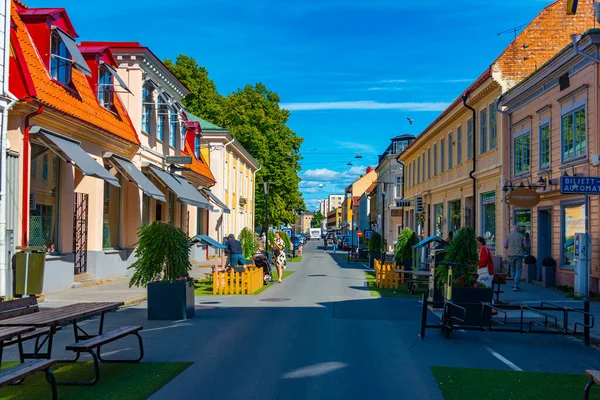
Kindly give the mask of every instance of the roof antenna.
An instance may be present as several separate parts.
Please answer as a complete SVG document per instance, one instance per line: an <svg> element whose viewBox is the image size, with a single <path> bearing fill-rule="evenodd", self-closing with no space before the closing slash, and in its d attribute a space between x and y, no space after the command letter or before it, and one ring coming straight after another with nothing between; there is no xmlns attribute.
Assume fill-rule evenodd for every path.
<svg viewBox="0 0 600 400"><path fill-rule="evenodd" d="M506 30L501 32L497 33L497 37L498 36L505 34L512 33L514 34L514 38L515 40L517 36L517 32L527 25L528 24L524 24Z"/></svg>

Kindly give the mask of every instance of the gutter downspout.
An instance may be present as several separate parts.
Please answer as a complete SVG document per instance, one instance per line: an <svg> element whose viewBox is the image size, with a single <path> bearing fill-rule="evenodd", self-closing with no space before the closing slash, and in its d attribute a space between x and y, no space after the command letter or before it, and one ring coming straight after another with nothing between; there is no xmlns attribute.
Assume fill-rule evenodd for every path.
<svg viewBox="0 0 600 400"><path fill-rule="evenodd" d="M261 170L263 166L259 164L259 168L253 173L253 180L254 184L253 193L253 220L252 222L253 232L255 232L256 226L255 227L256 211L255 213L256 204L255 199L256 201L256 174Z"/></svg>
<svg viewBox="0 0 600 400"><path fill-rule="evenodd" d="M397 164L398 162L402 167L402 187L401 200L404 200L404 196L405 178L405 166L404 162L399 160L400 154L396 157ZM405 227L404 214L404 206L402 206L402 229L406 228Z"/></svg>
<svg viewBox="0 0 600 400"><path fill-rule="evenodd" d="M511 147L512 142L511 139L511 116L509 112L503 110L501 106L502 95L495 100L496 109L498 112L507 117L507 123L508 129L507 135L502 136L508 138L508 151L507 158L508 156L507 169L508 173L507 174L507 179L511 182L512 174L511 168L512 166L512 162L511 158L512 154ZM508 204L508 227L507 225L508 232L510 232L511 222L511 207L510 203L506 203Z"/></svg>
<svg viewBox="0 0 600 400"><path fill-rule="evenodd" d="M472 169L469 174L469 176L473 181L472 185L473 195L473 227L476 233L476 225L477 227L476 218L477 201L476 194L476 186L477 182L476 178L474 174L477 168L477 164L476 137L477 137L476 130L476 110L467 104L467 101L470 94L469 91L462 96L463 104L466 108L472 111L473 119L473 147L472 151L473 159L473 164Z"/></svg>
<svg viewBox="0 0 600 400"><path fill-rule="evenodd" d="M225 143L223 147L224 155L223 171L222 178L221 182L225 183L226 182L225 178L226 172L226 165L227 165L225 161L227 158L227 146L234 142L236 138L232 138L229 142ZM223 212L222 216L223 216L222 220L221 229L221 236L218 241L221 242L224 235L225 215Z"/></svg>
<svg viewBox="0 0 600 400"><path fill-rule="evenodd" d="M29 154L30 150L29 145L30 119L41 114L44 110L44 105L40 105L38 110L26 116L25 118L23 138L23 177L22 200L22 236L21 245L25 247L28 245L28 232L29 210L29 178L30 174L29 167L30 160L29 159L30 155Z"/></svg>

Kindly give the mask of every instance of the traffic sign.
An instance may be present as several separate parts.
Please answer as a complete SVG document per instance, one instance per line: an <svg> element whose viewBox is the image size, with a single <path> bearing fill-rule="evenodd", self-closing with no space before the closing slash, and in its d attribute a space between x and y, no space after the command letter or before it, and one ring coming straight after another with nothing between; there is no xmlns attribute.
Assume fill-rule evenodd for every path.
<svg viewBox="0 0 600 400"><path fill-rule="evenodd" d="M564 194L600 194L600 177L588 177L578 176L574 177L566 176L562 176L560 179L560 192Z"/></svg>
<svg viewBox="0 0 600 400"><path fill-rule="evenodd" d="M190 156L167 156L165 157L167 165L168 164L191 164L192 162L192 157Z"/></svg>

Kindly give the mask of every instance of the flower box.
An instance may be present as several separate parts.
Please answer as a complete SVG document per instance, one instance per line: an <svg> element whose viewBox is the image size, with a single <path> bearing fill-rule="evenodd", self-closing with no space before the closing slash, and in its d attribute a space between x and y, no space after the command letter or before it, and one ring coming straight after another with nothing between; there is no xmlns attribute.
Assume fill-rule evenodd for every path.
<svg viewBox="0 0 600 400"><path fill-rule="evenodd" d="M482 320L482 302L491 303L493 296L493 288L457 287L456 287L452 287L452 302L466 309L465 322L456 321L456 325L464 325L475 326L488 325L491 318L491 309L487 307L484 311ZM452 315L458 318L463 318L462 311L454 308L452 311Z"/></svg>
<svg viewBox="0 0 600 400"><path fill-rule="evenodd" d="M148 305L148 320L181 320L191 318L195 316L194 293L194 285L192 281L178 281L176 282L152 282L147 285Z"/></svg>

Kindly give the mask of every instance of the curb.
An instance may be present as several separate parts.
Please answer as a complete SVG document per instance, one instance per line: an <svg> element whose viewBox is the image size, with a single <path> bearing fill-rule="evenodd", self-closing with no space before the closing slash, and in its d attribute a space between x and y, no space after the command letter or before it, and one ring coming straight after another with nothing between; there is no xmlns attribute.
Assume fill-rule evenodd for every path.
<svg viewBox="0 0 600 400"><path fill-rule="evenodd" d="M124 300L124 307L138 306L141 302L143 302L147 300L147 293L143 295L133 296L128 298Z"/></svg>

